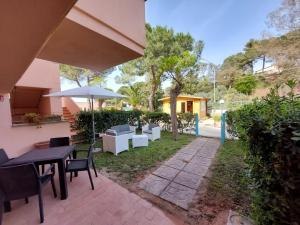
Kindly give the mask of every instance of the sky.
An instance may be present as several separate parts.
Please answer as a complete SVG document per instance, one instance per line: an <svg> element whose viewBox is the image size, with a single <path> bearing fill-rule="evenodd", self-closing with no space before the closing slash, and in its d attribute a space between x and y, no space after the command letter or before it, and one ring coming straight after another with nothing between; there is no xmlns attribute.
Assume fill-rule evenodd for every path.
<svg viewBox="0 0 300 225"><path fill-rule="evenodd" d="M252 38L257 39L262 37L262 32L267 29L266 20L268 14L275 9L279 7L281 0L147 0L145 4L146 16L146 21L153 26L159 25L166 26L173 28L175 32L189 32L195 39L204 41L205 45L203 52L202 57L210 62L217 64L221 64L225 58L243 50L244 45ZM120 86L113 81L120 71L115 71L108 79L106 86L116 91ZM64 89L74 87L69 82L63 81L62 88Z"/></svg>

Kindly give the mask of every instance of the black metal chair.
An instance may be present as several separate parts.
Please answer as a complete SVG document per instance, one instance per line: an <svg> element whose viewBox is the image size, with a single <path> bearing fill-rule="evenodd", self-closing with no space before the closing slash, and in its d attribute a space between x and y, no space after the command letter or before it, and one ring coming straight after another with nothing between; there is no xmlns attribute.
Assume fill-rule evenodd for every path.
<svg viewBox="0 0 300 225"><path fill-rule="evenodd" d="M0 149L0 166L4 163L8 161L9 161L9 159L4 149Z"/></svg>
<svg viewBox="0 0 300 225"><path fill-rule="evenodd" d="M28 197L38 195L39 206L40 216L40 222L43 223L44 221L43 200L42 197L42 189L50 180L52 187L54 197L58 197L57 196L54 180L54 174L50 173L52 169L51 165L44 174L40 176L37 171L35 165L32 163L28 163L30 164L14 165L15 166L0 167L0 189L2 196L2 205L10 201L25 198L28 204Z"/></svg>
<svg viewBox="0 0 300 225"><path fill-rule="evenodd" d="M49 146L50 148L53 147L68 146L70 145L70 138L68 137L57 137L55 138L50 138Z"/></svg>
<svg viewBox="0 0 300 225"><path fill-rule="evenodd" d="M50 148L57 147L65 146L69 146L70 144L70 138L68 137L56 137L54 138L50 138L49 145ZM42 173L44 173L45 169L45 165L42 165ZM53 166L53 173L55 173L55 165L53 164L50 165ZM69 157L71 160L71 155Z"/></svg>
<svg viewBox="0 0 300 225"><path fill-rule="evenodd" d="M90 166L92 165L94 169L96 175L97 177L97 173L93 162L93 156L92 152L94 148L94 145L91 145L88 150L87 153L87 157L85 158L79 159L75 159L67 160L66 163L66 172L70 172L70 180L72 183L73 172L75 173L81 171L87 171L88 173L92 189L94 190L94 186L90 171Z"/></svg>

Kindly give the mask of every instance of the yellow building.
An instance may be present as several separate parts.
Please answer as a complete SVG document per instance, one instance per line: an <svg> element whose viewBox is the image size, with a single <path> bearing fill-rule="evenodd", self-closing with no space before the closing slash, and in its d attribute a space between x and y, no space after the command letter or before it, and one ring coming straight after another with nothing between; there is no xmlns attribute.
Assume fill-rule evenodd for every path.
<svg viewBox="0 0 300 225"><path fill-rule="evenodd" d="M177 97L177 104L176 109L177 113L182 113L189 112L194 113L192 114L198 113L199 117L203 117L207 116L207 104L208 98L199 97L191 96L187 96L181 95ZM170 97L165 97L159 100L163 102L163 112L170 114Z"/></svg>

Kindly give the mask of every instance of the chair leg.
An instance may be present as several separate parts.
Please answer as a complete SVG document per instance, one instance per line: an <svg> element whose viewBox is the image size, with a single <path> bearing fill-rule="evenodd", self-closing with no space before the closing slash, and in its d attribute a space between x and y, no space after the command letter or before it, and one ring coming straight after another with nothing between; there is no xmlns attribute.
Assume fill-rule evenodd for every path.
<svg viewBox="0 0 300 225"><path fill-rule="evenodd" d="M90 181L92 188L92 190L94 190L94 186L91 175L90 170L89 168L87 169Z"/></svg>
<svg viewBox="0 0 300 225"><path fill-rule="evenodd" d="M72 180L73 172L70 172L70 182L72 182Z"/></svg>
<svg viewBox="0 0 300 225"><path fill-rule="evenodd" d="M42 165L42 174L44 174L45 170L45 165Z"/></svg>
<svg viewBox="0 0 300 225"><path fill-rule="evenodd" d="M39 191L38 198L39 204L40 218L40 223L43 223L44 221L44 217L43 202L42 195L41 191Z"/></svg>
<svg viewBox="0 0 300 225"><path fill-rule="evenodd" d="M98 177L96 169L94 160L92 158L92 166L96 177Z"/></svg>
<svg viewBox="0 0 300 225"><path fill-rule="evenodd" d="M57 197L57 193L54 180L54 178L52 175L51 179L51 183L54 197L55 199Z"/></svg>
<svg viewBox="0 0 300 225"><path fill-rule="evenodd" d="M27 196L25 199L25 203L28 204L29 202L29 200Z"/></svg>

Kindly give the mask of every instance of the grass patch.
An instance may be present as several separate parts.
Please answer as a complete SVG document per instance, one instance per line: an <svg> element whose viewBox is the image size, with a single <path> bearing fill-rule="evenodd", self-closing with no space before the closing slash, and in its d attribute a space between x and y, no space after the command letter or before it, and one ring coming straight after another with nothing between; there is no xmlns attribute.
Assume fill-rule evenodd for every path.
<svg viewBox="0 0 300 225"><path fill-rule="evenodd" d="M208 184L208 194L211 195L220 197L227 200L235 206L239 210L244 214L248 214L249 206L250 202L249 197L250 199L249 181L247 175L247 170L246 165L244 161L244 156L246 149L246 145L239 141L227 140L218 152L216 159L215 167L213 168L211 177Z"/></svg>
<svg viewBox="0 0 300 225"><path fill-rule="evenodd" d="M96 153L94 156L96 167L101 169L105 168L107 172L113 172L117 173L120 177L126 181L131 181L143 172L153 167L158 164L158 163L167 159L174 154L185 145L186 145L196 138L195 136L186 134L180 134L177 141L173 141L171 132L161 132L161 139L153 142L149 141L149 147L141 147L133 149L130 143L130 151L125 151L116 156L111 153L107 152L103 153ZM83 144L77 148L87 148L88 144Z"/></svg>

